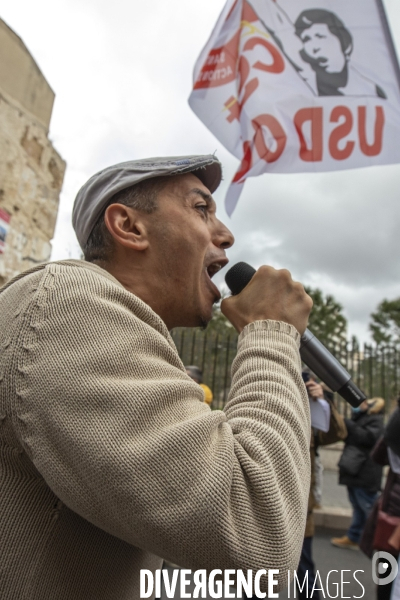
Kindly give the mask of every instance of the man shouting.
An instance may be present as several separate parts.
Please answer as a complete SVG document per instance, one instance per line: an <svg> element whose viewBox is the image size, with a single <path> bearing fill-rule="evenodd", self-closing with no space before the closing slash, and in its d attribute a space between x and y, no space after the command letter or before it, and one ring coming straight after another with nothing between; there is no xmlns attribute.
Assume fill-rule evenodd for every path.
<svg viewBox="0 0 400 600"><path fill-rule="evenodd" d="M263 569L278 569L281 586L287 581L287 571L297 568L303 539L309 487L309 403L301 375L299 348L300 334L305 330L312 303L301 285L292 281L290 273L263 266L240 295L224 300L221 309L240 333L229 399L223 411L212 411L203 401L203 390L187 375L168 330L173 328L205 326L211 317L213 304L221 296L211 277L228 263L225 252L234 242L231 232L217 219L213 193L221 181L221 165L213 155L137 160L113 166L93 176L78 193L73 210L73 224L86 259L43 264L14 278L1 290L0 421L1 448L0 541L0 597L4 600L131 600L139 598L140 569L161 569L161 557L190 569Z"/></svg>

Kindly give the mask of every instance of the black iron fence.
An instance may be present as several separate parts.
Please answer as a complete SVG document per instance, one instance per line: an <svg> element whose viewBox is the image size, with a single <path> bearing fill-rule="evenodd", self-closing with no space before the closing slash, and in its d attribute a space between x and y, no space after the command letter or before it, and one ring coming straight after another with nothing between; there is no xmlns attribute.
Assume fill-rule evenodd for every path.
<svg viewBox="0 0 400 600"><path fill-rule="evenodd" d="M400 361L399 348L392 346L376 346L365 344L361 346L354 342L350 343L328 345L329 349L345 367L358 387L363 390L368 397L382 397L385 401L387 414L393 408L394 402L400 394ZM337 401L342 413L348 415L351 408L338 396Z"/></svg>
<svg viewBox="0 0 400 600"><path fill-rule="evenodd" d="M235 330L229 328L219 333L211 330L187 329L175 329L172 334L180 356L185 365L197 365L202 369L204 382L211 388L214 398L212 408L223 408L228 396L231 382L231 366L236 353L238 335ZM365 345L361 347L354 343L329 344L329 349L348 371L357 385L370 397L378 396L384 398L389 412L394 401L400 394L400 355L399 348L387 346L378 346ZM341 414L349 415L350 407L338 396L336 400Z"/></svg>
<svg viewBox="0 0 400 600"><path fill-rule="evenodd" d="M231 365L236 354L238 333L233 329L227 328L227 332L219 333L212 331L205 331L197 329L179 329L174 330L172 334L180 357L185 365L198 365L203 372L203 382L210 387L213 393L213 408L223 408L228 396L231 383Z"/></svg>

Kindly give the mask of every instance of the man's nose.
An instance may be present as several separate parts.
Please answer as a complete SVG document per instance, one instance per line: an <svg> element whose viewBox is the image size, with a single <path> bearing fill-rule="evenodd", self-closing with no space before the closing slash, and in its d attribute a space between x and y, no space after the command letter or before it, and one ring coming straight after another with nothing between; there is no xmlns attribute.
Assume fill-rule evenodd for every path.
<svg viewBox="0 0 400 600"><path fill-rule="evenodd" d="M218 247L223 249L227 249L231 247L234 243L235 239L232 233L221 221L217 220L216 224L215 231L213 238L213 243Z"/></svg>

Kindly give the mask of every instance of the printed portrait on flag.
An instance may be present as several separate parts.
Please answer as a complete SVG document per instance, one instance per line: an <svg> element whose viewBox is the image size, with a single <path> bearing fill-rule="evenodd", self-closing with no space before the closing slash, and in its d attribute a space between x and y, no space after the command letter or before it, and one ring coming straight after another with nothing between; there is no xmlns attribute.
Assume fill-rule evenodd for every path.
<svg viewBox="0 0 400 600"><path fill-rule="evenodd" d="M381 0L254 0L229 0L195 66L193 91L189 100L191 108L224 145L241 161L227 198L227 212L232 214L245 178L267 172L275 173L328 171L400 162L400 82L398 65L382 5Z"/></svg>
<svg viewBox="0 0 400 600"><path fill-rule="evenodd" d="M265 28L274 39L294 68L307 84L315 95L323 96L342 95L387 97L382 89L370 79L359 72L351 63L351 55L354 47L353 36L338 16L333 12L319 8L310 9L302 11L293 24L277 1L276 4L276 22L280 23L275 31L265 23Z"/></svg>

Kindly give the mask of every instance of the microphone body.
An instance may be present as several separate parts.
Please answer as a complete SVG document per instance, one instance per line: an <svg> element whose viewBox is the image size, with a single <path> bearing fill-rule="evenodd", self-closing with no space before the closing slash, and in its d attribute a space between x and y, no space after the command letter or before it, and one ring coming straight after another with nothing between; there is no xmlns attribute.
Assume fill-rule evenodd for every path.
<svg viewBox="0 0 400 600"><path fill-rule="evenodd" d="M321 342L307 329L301 337L300 354L302 361L333 391L336 392L346 400L352 407L357 407L367 398L363 392L354 384L349 373ZM253 267L244 262L240 262L233 266L226 274L225 280L233 296L240 293L245 286L249 283L256 271Z"/></svg>

